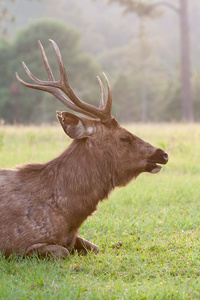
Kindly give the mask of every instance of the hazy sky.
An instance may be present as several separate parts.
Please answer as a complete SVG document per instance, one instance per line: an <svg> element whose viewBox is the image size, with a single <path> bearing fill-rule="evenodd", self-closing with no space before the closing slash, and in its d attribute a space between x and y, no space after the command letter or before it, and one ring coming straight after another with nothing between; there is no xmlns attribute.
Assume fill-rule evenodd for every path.
<svg viewBox="0 0 200 300"><path fill-rule="evenodd" d="M133 39L137 38L139 25L139 19L132 14L122 16L123 8L117 4L107 5L107 0L98 0L94 1L90 0L55 0L51 1L45 0L40 1L16 0L14 3L5 1L11 13L17 18L15 24L5 24L8 29L10 38L15 37L17 31L21 26L25 26L30 22L39 18L54 18L61 20L74 27L82 34L83 45L86 50L98 56L109 49L122 47L129 44ZM165 57L165 54L168 61L177 61L179 53L179 20L176 13L169 9L163 7L164 14L161 18L151 21L146 21L146 29L149 37L158 44L158 52L162 52ZM199 54L200 48L200 0L189 0L191 37L191 58L194 65L200 65ZM179 0L166 0L170 3L178 5ZM159 1L148 0L150 3Z"/></svg>

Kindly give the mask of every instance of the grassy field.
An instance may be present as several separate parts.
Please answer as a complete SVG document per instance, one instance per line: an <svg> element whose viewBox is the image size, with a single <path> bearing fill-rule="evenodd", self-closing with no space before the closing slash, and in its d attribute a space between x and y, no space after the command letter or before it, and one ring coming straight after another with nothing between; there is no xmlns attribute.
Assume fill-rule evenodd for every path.
<svg viewBox="0 0 200 300"><path fill-rule="evenodd" d="M102 252L98 255L90 254L83 256L74 255L65 260L40 260L36 257L25 260L13 258L8 261L0 257L0 299L96 299L192 299L200 299L200 155L200 124L178 125L173 124L155 125L137 125L128 126L128 129L137 135L155 145L164 148L169 154L169 162L157 175L143 174L125 188L115 190L108 199L99 205L99 210L83 224L80 230L80 235L98 245ZM0 168L10 168L29 161L38 162L44 162L58 155L70 142L59 127L7 127L0 127ZM120 248L114 246L119 242L123 243Z"/></svg>

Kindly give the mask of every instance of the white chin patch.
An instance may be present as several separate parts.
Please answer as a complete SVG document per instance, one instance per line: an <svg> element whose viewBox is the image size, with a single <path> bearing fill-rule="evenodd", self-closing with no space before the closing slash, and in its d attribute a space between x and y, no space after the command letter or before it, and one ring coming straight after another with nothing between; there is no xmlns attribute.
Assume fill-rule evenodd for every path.
<svg viewBox="0 0 200 300"><path fill-rule="evenodd" d="M161 169L162 167L158 165L158 166L153 169L150 173L154 174L158 173Z"/></svg>

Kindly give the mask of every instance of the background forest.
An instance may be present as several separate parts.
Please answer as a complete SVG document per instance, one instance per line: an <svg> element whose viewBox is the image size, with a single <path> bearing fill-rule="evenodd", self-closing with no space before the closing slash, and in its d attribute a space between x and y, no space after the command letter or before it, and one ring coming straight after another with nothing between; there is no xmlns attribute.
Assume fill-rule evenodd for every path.
<svg viewBox="0 0 200 300"><path fill-rule="evenodd" d="M181 109L181 68L179 19L176 13L167 6L159 7L152 16L145 17L133 12L125 13L123 3L134 1L81 0L56 0L51 1L45 0L37 1L19 0L13 1L1 0L0 5L0 24L1 28L0 51L0 119L8 123L43 123L55 121L55 111L59 109L67 109L49 94L27 89L18 83L15 76L16 70L23 80L28 80L20 61L25 61L32 73L41 79L46 80L46 76L37 42L41 41L57 78L59 77L56 57L49 39L55 40L61 51L71 85L79 97L84 100L97 105L100 97L100 92L96 76L101 75L102 71L106 73L111 83L114 101L113 106L113 115L123 122L144 121L181 121L183 117ZM195 121L200 121L200 21L200 0L188 0L188 7L190 42L191 81L192 97ZM181 0L168 0L167 4L178 5ZM159 1L145 1L152 4Z"/></svg>

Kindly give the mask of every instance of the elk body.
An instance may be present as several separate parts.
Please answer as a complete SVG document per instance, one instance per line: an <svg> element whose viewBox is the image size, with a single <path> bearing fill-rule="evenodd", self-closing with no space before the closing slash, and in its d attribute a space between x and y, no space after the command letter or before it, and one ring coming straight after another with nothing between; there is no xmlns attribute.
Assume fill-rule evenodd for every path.
<svg viewBox="0 0 200 300"><path fill-rule="evenodd" d="M98 253L98 247L78 236L78 230L81 225L97 208L98 202L108 197L109 193L117 186L123 186L143 172L156 173L160 171L161 166L156 164L166 164L168 160L167 154L162 150L153 146L122 128L111 114L112 100L111 90L108 80L104 74L108 89L108 100L105 102L105 94L102 82L98 77L101 90L101 99L99 108L81 101L74 93L68 82L66 72L62 62L61 54L55 42L51 41L55 49L59 65L61 77L60 81L55 80L43 48L39 41L44 64L48 74L48 81L42 81L33 76L25 64L24 68L28 74L37 84L26 83L17 76L18 80L25 86L32 88L50 92L69 108L90 118L75 115L68 112L57 112L58 119L65 133L73 139L71 145L59 156L49 162L41 164L28 164L13 170L7 169L0 170L0 251L7 257L13 253L26 256L36 253L42 256L52 254L58 257L66 257L71 250L83 251L92 250Z"/></svg>

